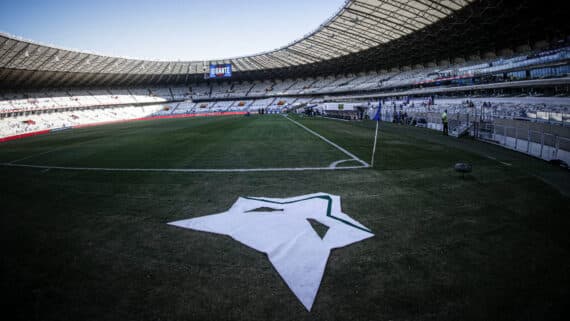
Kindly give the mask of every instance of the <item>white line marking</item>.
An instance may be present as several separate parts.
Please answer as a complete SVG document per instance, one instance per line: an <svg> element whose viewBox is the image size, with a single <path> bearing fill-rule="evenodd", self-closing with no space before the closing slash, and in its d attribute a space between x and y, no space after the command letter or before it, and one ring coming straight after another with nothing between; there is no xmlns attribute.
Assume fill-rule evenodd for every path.
<svg viewBox="0 0 570 321"><path fill-rule="evenodd" d="M329 168L335 168L340 164L345 162L354 161L356 160L353 159L344 159L346 160L341 160L331 163L331 165L329 165Z"/></svg>
<svg viewBox="0 0 570 321"><path fill-rule="evenodd" d="M336 167L333 168L329 167L315 167L293 168L263 168L241 169L163 169L141 168L108 168L86 167L47 166L41 165L13 164L11 163L1 163L0 166L13 167L43 169L65 170L82 171L122 172L163 172L186 173L231 173L254 172L285 172L308 171L323 171L346 170L368 168L368 166L358 166Z"/></svg>
<svg viewBox="0 0 570 321"><path fill-rule="evenodd" d="M11 161L10 163L14 163L21 162L21 161L37 157L54 152L61 150L70 146L64 146L62 147L61 147L53 149L37 154L30 155L16 160Z"/></svg>
<svg viewBox="0 0 570 321"><path fill-rule="evenodd" d="M498 162L506 166L512 166L512 164L501 161L500 161L496 158L491 156L487 156L487 158Z"/></svg>
<svg viewBox="0 0 570 321"><path fill-rule="evenodd" d="M12 161L9 163L16 163L33 158L41 156L47 154L55 152L69 148L76 147L86 143L91 142L98 139L91 139L89 140L83 141L63 146L56 148L37 154L30 155L23 158Z"/></svg>
<svg viewBox="0 0 570 321"><path fill-rule="evenodd" d="M353 154L326 138L298 122L284 115L285 118L294 123L298 126L304 129L310 133L314 135L331 145L347 155L356 161L360 162L364 167L370 167L370 164L362 160Z"/></svg>
<svg viewBox="0 0 570 321"><path fill-rule="evenodd" d="M326 119L339 121L350 122L350 120L336 118L324 116L320 116L320 118Z"/></svg>

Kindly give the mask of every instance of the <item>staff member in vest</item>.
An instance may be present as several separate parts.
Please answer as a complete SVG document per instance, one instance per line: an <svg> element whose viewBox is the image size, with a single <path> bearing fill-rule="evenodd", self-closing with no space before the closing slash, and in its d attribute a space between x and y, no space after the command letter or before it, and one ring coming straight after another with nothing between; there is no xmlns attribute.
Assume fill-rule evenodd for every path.
<svg viewBox="0 0 570 321"><path fill-rule="evenodd" d="M447 110L444 110L444 113L442 115L443 131L443 135L448 135L448 121Z"/></svg>

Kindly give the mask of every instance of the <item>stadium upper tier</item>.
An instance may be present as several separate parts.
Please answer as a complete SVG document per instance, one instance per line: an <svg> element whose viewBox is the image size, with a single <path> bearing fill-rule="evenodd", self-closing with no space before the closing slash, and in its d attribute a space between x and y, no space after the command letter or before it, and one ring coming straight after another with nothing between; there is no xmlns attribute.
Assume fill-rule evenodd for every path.
<svg viewBox="0 0 570 321"><path fill-rule="evenodd" d="M550 122L567 125L570 121L570 105L568 84L570 79L570 46L559 46L555 48L444 66L435 66L398 71L374 72L333 76L245 81L204 82L173 86L31 89L21 90L0 90L0 138L62 128L152 117L191 117L216 113L256 113L260 110L269 113L280 113L306 107L325 106L331 102L350 101L366 108L374 106L378 98L384 100L385 106L405 106L408 112L425 113L425 108L436 117L444 108L455 114L471 114L475 109L465 109L459 95L473 100L478 107L485 107L485 116L515 118ZM342 113L337 117L356 117L357 111ZM434 97L438 102L436 106L431 104L426 105L424 101L433 101ZM337 112L328 110L329 115L334 117Z"/></svg>
<svg viewBox="0 0 570 321"><path fill-rule="evenodd" d="M279 49L250 56L211 61L153 61L112 57L57 48L20 39L0 33L0 88L123 86L181 85L200 80L210 64L232 64L235 79L249 79L290 78L376 70L388 70L410 66L436 64L441 60L463 59L506 48L515 48L523 44L530 48L537 41L563 39L570 33L564 10L551 5L529 0L507 0L501 1L479 0L347 0L337 13L312 33Z"/></svg>

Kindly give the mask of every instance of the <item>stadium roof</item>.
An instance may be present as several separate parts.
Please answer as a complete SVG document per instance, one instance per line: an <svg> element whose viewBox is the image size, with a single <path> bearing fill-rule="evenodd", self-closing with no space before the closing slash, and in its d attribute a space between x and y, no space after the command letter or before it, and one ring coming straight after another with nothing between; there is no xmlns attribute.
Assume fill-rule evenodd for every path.
<svg viewBox="0 0 570 321"><path fill-rule="evenodd" d="M112 57L58 48L39 44L0 33L0 87L26 87L97 86L107 85L120 86L147 85L167 83L187 83L201 78L210 64L231 63L237 79L251 79L269 77L289 77L333 73L355 72L370 69L384 69L468 55L478 51L498 49L527 42L532 39L541 40L569 30L562 11L536 1L524 0L513 1L465 0L348 0L337 13L313 32L298 40L279 49L250 56L211 61L155 61Z"/></svg>
<svg viewBox="0 0 570 321"><path fill-rule="evenodd" d="M446 0L442 1L422 0L350 0L331 18L320 26L317 30L286 46L276 50L252 56L232 59L238 71L245 71L283 68L314 63L355 53L389 42L419 30L436 22L463 8L475 0Z"/></svg>

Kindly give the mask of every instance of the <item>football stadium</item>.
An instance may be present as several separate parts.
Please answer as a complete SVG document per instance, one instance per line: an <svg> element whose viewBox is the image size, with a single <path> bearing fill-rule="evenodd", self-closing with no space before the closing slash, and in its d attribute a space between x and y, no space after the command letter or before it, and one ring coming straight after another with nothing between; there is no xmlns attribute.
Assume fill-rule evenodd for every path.
<svg viewBox="0 0 570 321"><path fill-rule="evenodd" d="M3 311L9 320L565 320L569 315L570 284L570 19L562 4L532 0L340 0L324 21L296 25L306 32L268 51L261 43L256 54L233 56L228 50L208 59L141 59L102 54L28 38L0 23L0 184ZM7 3L0 3L1 18L16 14ZM216 36L207 26L182 32ZM120 29L109 41L120 42ZM303 1L295 14L304 16ZM240 1L226 1L229 10Z"/></svg>

